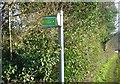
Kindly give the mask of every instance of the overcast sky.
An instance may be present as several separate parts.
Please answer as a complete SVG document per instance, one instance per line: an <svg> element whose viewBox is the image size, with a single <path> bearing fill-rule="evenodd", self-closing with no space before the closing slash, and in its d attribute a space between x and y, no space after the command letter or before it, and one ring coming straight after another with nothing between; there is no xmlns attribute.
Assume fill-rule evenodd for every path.
<svg viewBox="0 0 120 84"><path fill-rule="evenodd" d="M115 20L116 29L111 33L113 34L119 31L120 29L119 30L118 19L118 15L117 13L116 22ZM118 3L120 0L115 0L116 4L115 2L115 5L118 11Z"/></svg>
<svg viewBox="0 0 120 84"><path fill-rule="evenodd" d="M115 0L115 2L119 2L120 0Z"/></svg>

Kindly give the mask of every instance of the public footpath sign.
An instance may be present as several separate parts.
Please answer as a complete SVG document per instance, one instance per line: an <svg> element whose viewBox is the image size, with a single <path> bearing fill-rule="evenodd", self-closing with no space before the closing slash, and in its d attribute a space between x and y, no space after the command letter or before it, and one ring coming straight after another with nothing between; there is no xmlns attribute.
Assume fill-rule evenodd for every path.
<svg viewBox="0 0 120 84"><path fill-rule="evenodd" d="M48 28L53 27L57 27L58 23L57 25L57 17L55 16L44 16L40 19L40 23L42 26L42 28Z"/></svg>
<svg viewBox="0 0 120 84"><path fill-rule="evenodd" d="M59 44L61 48L60 55L60 78L59 78L61 83L64 83L64 39L63 26L63 12L64 11L60 10L57 15L57 17L55 16L44 16L40 19L40 23L42 26L42 28L47 28L54 27L52 28L57 27L58 27L58 36Z"/></svg>

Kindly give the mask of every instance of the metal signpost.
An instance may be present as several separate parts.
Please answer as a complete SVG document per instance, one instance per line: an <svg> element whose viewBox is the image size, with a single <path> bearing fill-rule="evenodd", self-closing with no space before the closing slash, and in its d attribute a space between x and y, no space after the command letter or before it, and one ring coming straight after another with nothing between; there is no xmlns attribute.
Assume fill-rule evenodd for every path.
<svg viewBox="0 0 120 84"><path fill-rule="evenodd" d="M61 47L60 56L60 82L64 82L64 39L63 26L63 12L64 11L60 10L57 16L58 21L58 25L60 25L58 30L59 36L59 43Z"/></svg>
<svg viewBox="0 0 120 84"><path fill-rule="evenodd" d="M58 34L59 36L58 35L59 42L60 48L61 46L60 57L60 81L61 83L64 82L64 39L63 26L63 12L64 11L60 10L57 15L57 17L55 16L45 16L41 18L40 23L41 24L43 28L57 27L58 27Z"/></svg>

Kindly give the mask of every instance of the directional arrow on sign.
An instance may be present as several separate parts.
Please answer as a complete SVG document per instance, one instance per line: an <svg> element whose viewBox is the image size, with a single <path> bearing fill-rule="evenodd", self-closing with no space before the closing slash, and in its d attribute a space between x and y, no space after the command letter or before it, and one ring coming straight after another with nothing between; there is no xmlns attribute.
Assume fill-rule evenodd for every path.
<svg viewBox="0 0 120 84"><path fill-rule="evenodd" d="M59 26L57 24L57 17L55 16L43 16L40 20L40 24L41 24L43 28L55 27Z"/></svg>

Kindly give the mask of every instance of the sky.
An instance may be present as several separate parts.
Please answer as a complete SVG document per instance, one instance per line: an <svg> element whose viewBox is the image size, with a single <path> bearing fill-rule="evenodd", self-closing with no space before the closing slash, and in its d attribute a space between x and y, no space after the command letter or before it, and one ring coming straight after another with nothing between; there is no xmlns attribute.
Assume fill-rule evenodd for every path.
<svg viewBox="0 0 120 84"><path fill-rule="evenodd" d="M118 19L118 15L117 13L116 22L115 23L116 27L115 31L112 32L112 34L113 34L119 31L120 29L119 30ZM118 11L118 3L116 3L120 1L120 0L115 0L115 5Z"/></svg>
<svg viewBox="0 0 120 84"><path fill-rule="evenodd" d="M115 0L115 2L119 2L120 0Z"/></svg>

